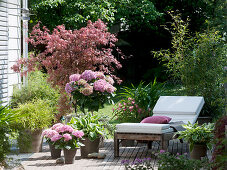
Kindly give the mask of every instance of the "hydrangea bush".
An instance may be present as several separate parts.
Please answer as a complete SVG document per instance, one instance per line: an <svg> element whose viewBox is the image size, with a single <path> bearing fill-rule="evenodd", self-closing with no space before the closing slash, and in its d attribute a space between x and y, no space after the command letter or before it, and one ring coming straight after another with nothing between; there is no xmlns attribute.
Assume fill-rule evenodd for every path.
<svg viewBox="0 0 227 170"><path fill-rule="evenodd" d="M75 107L75 109L77 105L84 114L85 112L85 108L87 108L89 112L90 111L98 111L100 107L103 107L104 103L109 102L111 101L111 97L114 93L116 89L113 85L114 84L114 80L109 76L105 76L102 72L97 72L90 70L86 70L81 74L74 74L69 77L70 82L66 84L65 89L68 94L70 94L73 103Z"/></svg>
<svg viewBox="0 0 227 170"><path fill-rule="evenodd" d="M52 144L56 147L55 148L63 149L64 148L69 150L70 149L78 148L79 147L83 145L80 141L80 139L84 136L84 132L72 128L71 126L62 124L63 123L58 123L54 125L49 129L48 129L43 132L43 136L46 138L47 142Z"/></svg>

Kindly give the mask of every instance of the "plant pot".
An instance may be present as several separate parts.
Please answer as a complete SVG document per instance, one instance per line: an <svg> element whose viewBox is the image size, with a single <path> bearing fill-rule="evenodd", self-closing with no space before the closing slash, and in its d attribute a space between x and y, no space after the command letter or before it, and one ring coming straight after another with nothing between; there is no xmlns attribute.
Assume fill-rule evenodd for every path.
<svg viewBox="0 0 227 170"><path fill-rule="evenodd" d="M61 149L55 149L55 146L49 143L50 153L51 151L51 157L52 159L56 159L61 157Z"/></svg>
<svg viewBox="0 0 227 170"><path fill-rule="evenodd" d="M90 139L86 137L87 138L83 138L86 140L80 141L86 146L81 146L81 157L83 158L87 158L88 156L88 154L93 153L98 153L99 151L99 149L100 137L96 138L94 141L90 141Z"/></svg>
<svg viewBox="0 0 227 170"><path fill-rule="evenodd" d="M64 148L63 150L64 154L65 164L74 164L75 160L76 153L77 149L71 149L69 150Z"/></svg>
<svg viewBox="0 0 227 170"><path fill-rule="evenodd" d="M191 159L195 159L199 160L202 158L200 157L205 157L207 152L207 146L204 144L194 144L194 148L193 149L190 153L190 155Z"/></svg>
<svg viewBox="0 0 227 170"><path fill-rule="evenodd" d="M19 152L22 153L31 153L35 152L36 153L40 151L42 147L42 130L39 129L39 130L32 131L28 129L21 131L18 138Z"/></svg>

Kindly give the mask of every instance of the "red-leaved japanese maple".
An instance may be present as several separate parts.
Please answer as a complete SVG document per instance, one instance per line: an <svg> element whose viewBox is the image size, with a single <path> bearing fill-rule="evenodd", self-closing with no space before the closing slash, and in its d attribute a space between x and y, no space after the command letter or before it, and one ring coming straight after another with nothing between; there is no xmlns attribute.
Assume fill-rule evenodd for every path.
<svg viewBox="0 0 227 170"><path fill-rule="evenodd" d="M22 58L19 60L17 62L12 68L15 72L21 72L21 75L26 75L27 72L34 71L35 68L41 69L45 68L49 76L48 80L54 87L59 86L61 89L63 95L65 84L68 82L70 74L81 73L86 70L102 71L107 74L120 81L121 80L114 75L113 74L115 70L121 68L120 62L116 59L112 53L115 48L120 54L120 50L115 47L115 43L118 41L115 35L108 32L107 27L101 20L94 22L88 21L87 26L82 28L78 30L66 30L64 25L57 26L52 33L48 30L45 26L41 28L40 23L34 26L33 30L30 35L28 42L35 48L42 46L45 48L37 54L32 54L29 59ZM22 69L22 65L28 67L25 71Z"/></svg>

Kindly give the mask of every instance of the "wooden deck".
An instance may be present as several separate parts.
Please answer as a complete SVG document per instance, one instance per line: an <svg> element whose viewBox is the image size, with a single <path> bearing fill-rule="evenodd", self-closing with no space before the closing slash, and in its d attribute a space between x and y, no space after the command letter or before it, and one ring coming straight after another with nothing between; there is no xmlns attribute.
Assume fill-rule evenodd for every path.
<svg viewBox="0 0 227 170"><path fill-rule="evenodd" d="M35 169L42 170L79 170L120 170L125 168L120 162L125 159L133 161L137 158L149 158L152 156L153 167L154 166L156 170L156 157L152 153L159 151L159 142L153 142L152 149L147 149L147 145L143 143L139 143L132 147L121 147L120 143L120 157L114 158L113 140L106 140L103 147L100 149L100 153L105 153L106 157L103 159L80 159L80 151L78 150L76 155L76 159L74 164L56 164L55 160L51 159L48 145L43 145L43 152L37 153L32 154L29 158L22 161L22 164L25 170L37 170ZM169 144L168 151L174 153L178 153L182 154L186 152L188 153L188 145L185 143L180 143L179 140L171 140ZM63 151L62 154L63 157Z"/></svg>

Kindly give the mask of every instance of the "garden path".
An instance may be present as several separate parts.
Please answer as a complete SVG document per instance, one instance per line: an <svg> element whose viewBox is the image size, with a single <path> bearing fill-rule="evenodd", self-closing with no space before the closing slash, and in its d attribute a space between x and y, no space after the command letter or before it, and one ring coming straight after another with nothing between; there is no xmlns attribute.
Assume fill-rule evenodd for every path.
<svg viewBox="0 0 227 170"><path fill-rule="evenodd" d="M23 159L21 163L25 170L81 170L123 170L125 166L121 165L121 161L125 159L132 161L138 158L147 158L151 157L152 153L153 153L159 150L159 145L157 142L153 142L152 149L147 149L147 145L143 143L139 143L132 147L120 147L120 157L114 158L113 140L106 140L103 147L100 149L100 153L105 153L106 157L103 159L81 159L79 149L77 152L76 159L74 164L56 164L55 160L51 159L48 145L44 144L43 148L43 152L37 153L32 154L28 159ZM188 145L185 143L181 143L176 139L170 141L168 149L169 152L182 154L183 153L188 152ZM152 159L154 168L157 169L156 159L153 154ZM63 152L62 155L63 157Z"/></svg>

